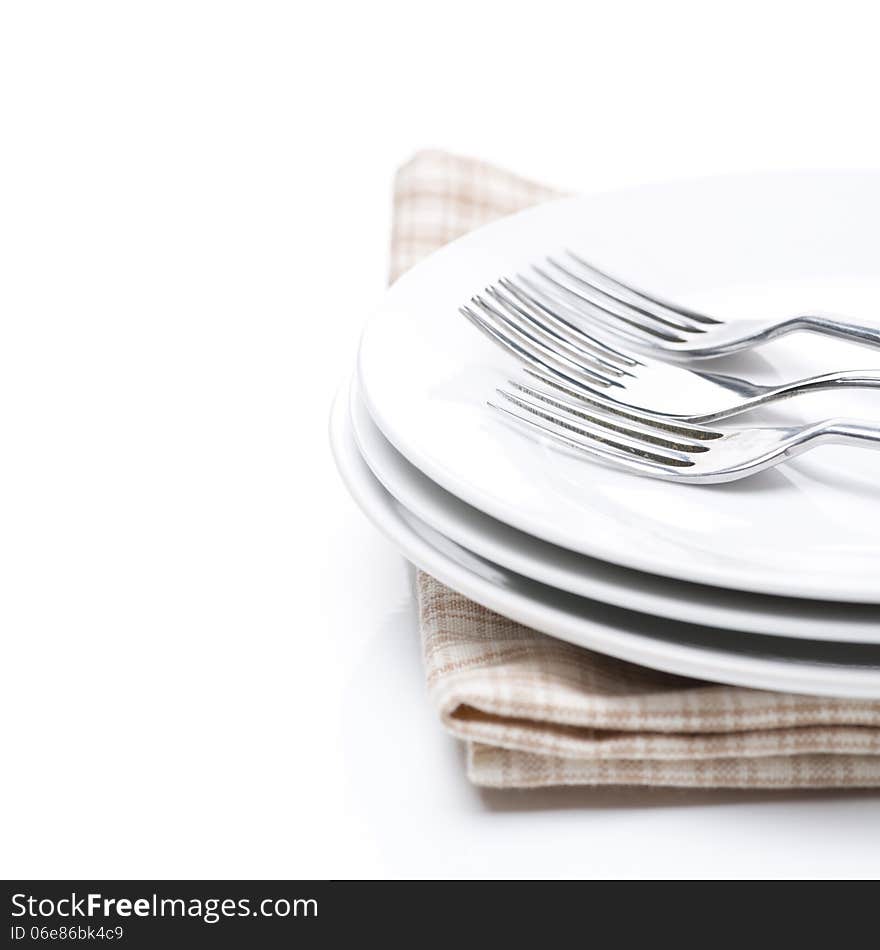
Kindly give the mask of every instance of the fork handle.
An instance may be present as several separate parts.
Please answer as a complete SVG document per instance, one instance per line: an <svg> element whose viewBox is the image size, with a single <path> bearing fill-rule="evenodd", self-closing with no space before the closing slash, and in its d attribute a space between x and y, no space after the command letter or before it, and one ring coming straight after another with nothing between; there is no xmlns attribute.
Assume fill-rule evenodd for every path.
<svg viewBox="0 0 880 950"><path fill-rule="evenodd" d="M702 415L687 416L688 421L695 423L708 423L735 416L755 408L809 393L835 389L849 389L880 388L880 370L854 370L810 377L779 386L767 386L756 389L755 394L725 409Z"/></svg>
<svg viewBox="0 0 880 950"><path fill-rule="evenodd" d="M785 332L804 330L838 338L861 344L880 348L880 329L849 322L830 314L817 313L797 316L784 324Z"/></svg>
<svg viewBox="0 0 880 950"><path fill-rule="evenodd" d="M850 419L835 419L823 423L818 426L810 433L810 437L818 441L855 446L880 450L880 424L872 424Z"/></svg>
<svg viewBox="0 0 880 950"><path fill-rule="evenodd" d="M826 374L809 377L783 385L768 387L757 399L764 397L769 401L778 401L807 393L834 389L865 388L880 388L880 370L853 370Z"/></svg>

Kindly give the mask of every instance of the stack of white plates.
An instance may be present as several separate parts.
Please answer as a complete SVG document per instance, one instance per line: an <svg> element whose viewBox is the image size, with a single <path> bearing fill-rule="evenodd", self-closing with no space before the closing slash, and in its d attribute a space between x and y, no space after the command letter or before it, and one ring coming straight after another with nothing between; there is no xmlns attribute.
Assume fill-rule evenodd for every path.
<svg viewBox="0 0 880 950"><path fill-rule="evenodd" d="M436 253L396 282L364 331L357 372L333 411L332 435L339 467L360 506L411 561L470 598L548 634L643 665L714 681L768 689L880 699L880 455L831 446L740 483L700 487L641 478L564 453L510 425L486 406L486 399L516 371L516 364L458 316L458 307L488 284L565 246L659 294L726 318L832 310L869 322L880 318L880 175L828 173L707 180L552 202L483 228ZM769 382L835 369L880 368L880 353L801 333L712 367ZM801 398L784 417L813 421L840 414L880 420L880 391Z"/></svg>

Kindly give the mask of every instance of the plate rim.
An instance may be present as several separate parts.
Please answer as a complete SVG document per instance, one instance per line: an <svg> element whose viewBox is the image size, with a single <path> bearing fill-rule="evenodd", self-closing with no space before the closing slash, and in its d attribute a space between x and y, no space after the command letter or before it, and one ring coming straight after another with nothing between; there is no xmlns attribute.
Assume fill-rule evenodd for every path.
<svg viewBox="0 0 880 950"><path fill-rule="evenodd" d="M389 523L390 506L400 506L380 484L356 449L348 408L348 386L343 386L333 405L330 426L331 447L343 481L361 510L407 559L453 589L487 607L543 633L643 666L697 679L776 692L786 692L870 700L880 699L880 669L851 671L836 664L815 662L807 664L794 660L775 660L662 641L642 633L614 630L595 621L573 620L562 609L537 604L524 594L495 585L445 556L421 537L400 517Z"/></svg>
<svg viewBox="0 0 880 950"><path fill-rule="evenodd" d="M411 482L411 474L403 470L391 473L375 450L375 440L382 440L401 463L428 481L427 476L410 463L386 438L370 415L355 374L349 385L349 409L355 441L362 456L376 478L395 499L427 525L463 547L508 569L538 582L583 597L653 616L767 636L849 643L880 645L880 606L825 601L825 608L873 610L877 616L875 621L855 620L838 617L828 621L818 621L802 616L786 621L768 612L741 610L735 606L704 603L695 606L689 595L706 586L649 572L639 571L551 544L477 510L438 484L433 486L448 499L447 504L472 509L479 516L521 537L524 544L533 542L558 551L564 556L584 560L584 572L572 582L564 583L565 568L545 570L540 577L541 565L537 557L528 557L512 537L509 542L496 537L491 545L481 544L480 532L472 531L465 537L466 528L453 525L439 509L417 499L424 489ZM636 582L646 577L660 584L680 585L682 596L645 591L623 580L590 582L588 562L600 562L613 571L631 572L640 576L629 579ZM791 600L801 600L803 606L816 607L816 601L713 587L710 592L717 597L772 598L782 607ZM364 423L375 428L375 434L365 433L357 409L365 415ZM848 624L864 629L860 636L845 630ZM555 551L541 552L553 557Z"/></svg>

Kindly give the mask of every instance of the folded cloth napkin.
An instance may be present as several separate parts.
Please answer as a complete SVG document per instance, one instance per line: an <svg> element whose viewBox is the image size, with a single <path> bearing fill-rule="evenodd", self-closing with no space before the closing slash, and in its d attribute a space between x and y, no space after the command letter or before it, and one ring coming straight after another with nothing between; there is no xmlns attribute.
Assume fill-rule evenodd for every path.
<svg viewBox="0 0 880 950"><path fill-rule="evenodd" d="M429 694L447 730L467 743L468 776L477 785L506 788L564 785L634 785L735 788L880 787L880 702L803 696L709 684L640 667L548 637L475 604L423 572L417 572L419 614ZM392 280L439 246L491 220L558 196L557 192L478 161L435 151L421 152L399 170L395 183L391 265Z"/></svg>

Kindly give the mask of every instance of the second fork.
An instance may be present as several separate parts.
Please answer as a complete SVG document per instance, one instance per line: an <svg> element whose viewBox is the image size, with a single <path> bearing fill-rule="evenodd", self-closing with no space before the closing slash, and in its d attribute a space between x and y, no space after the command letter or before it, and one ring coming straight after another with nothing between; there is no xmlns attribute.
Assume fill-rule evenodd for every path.
<svg viewBox="0 0 880 950"><path fill-rule="evenodd" d="M737 377L697 371L624 352L578 326L577 315L561 307L551 308L527 281L502 279L459 310L476 328L526 366L582 393L602 396L608 402L692 422L712 422L795 397L819 391L848 388L869 389L880 388L880 370L855 370L824 374L774 386L762 385Z"/></svg>

